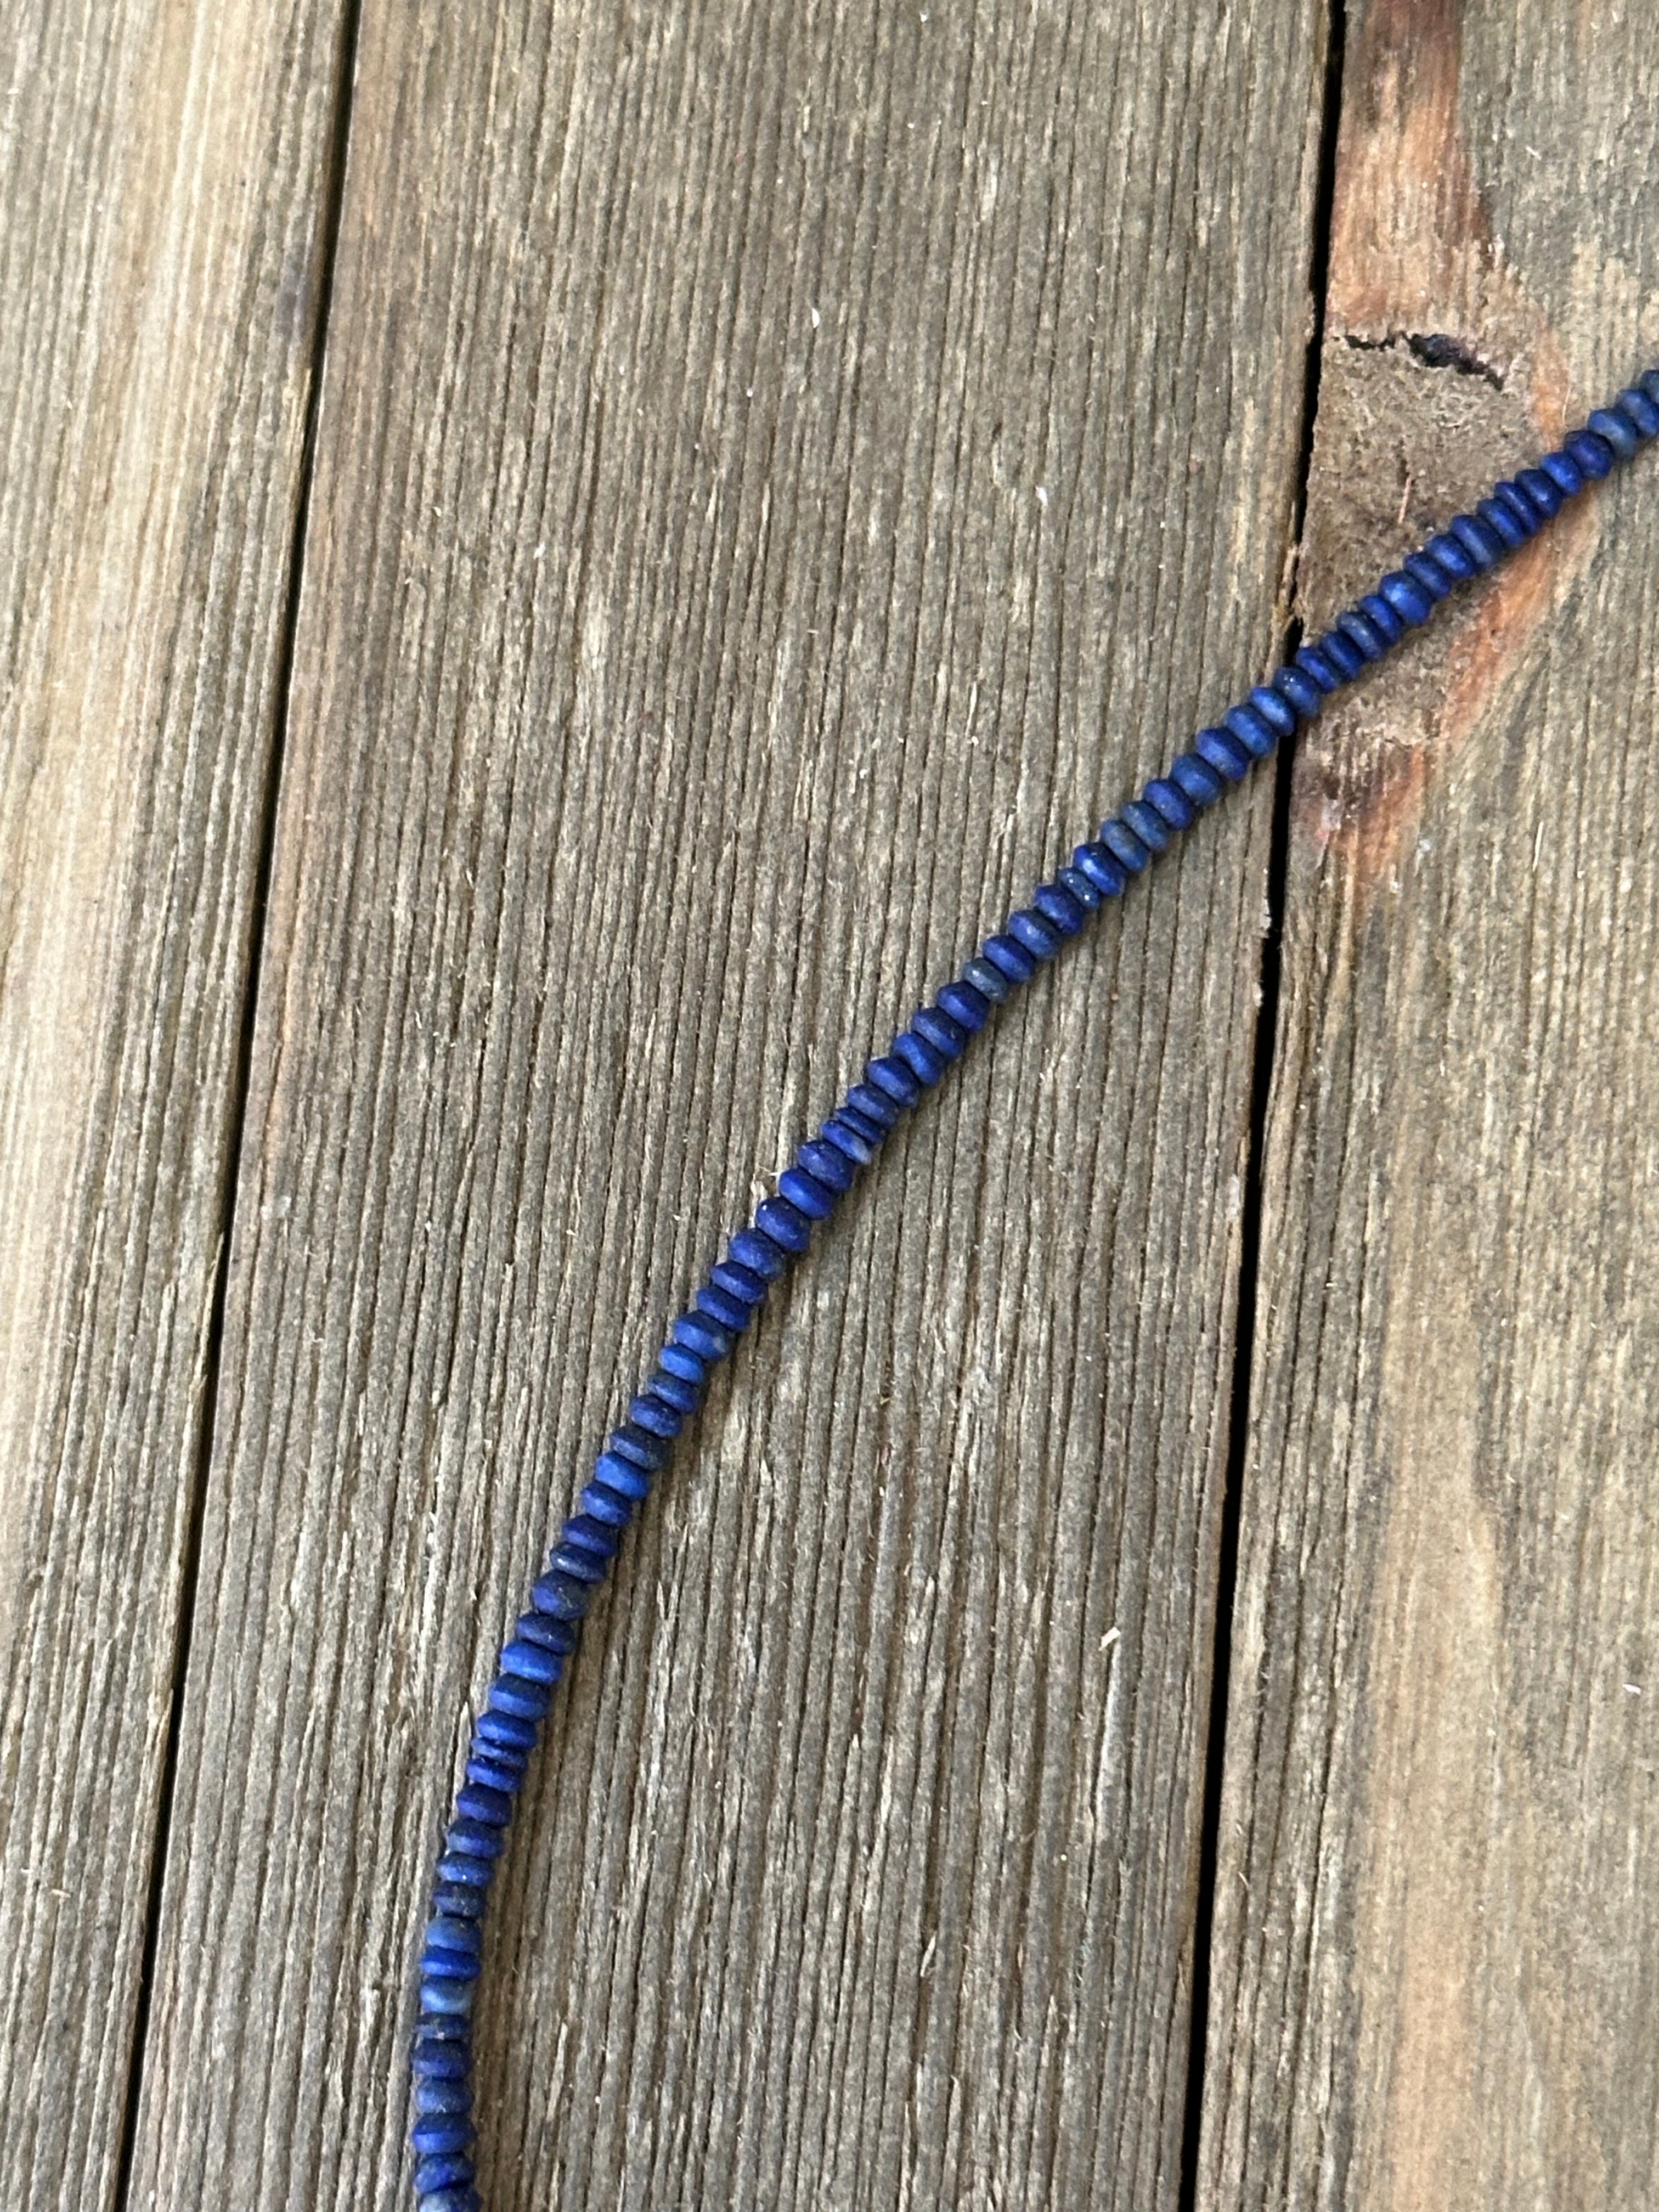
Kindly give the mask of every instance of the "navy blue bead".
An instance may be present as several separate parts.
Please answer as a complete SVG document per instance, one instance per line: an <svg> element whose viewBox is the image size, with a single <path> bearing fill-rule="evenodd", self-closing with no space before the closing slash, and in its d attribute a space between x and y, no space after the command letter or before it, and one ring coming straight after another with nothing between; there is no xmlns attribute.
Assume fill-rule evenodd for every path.
<svg viewBox="0 0 1659 2212"><path fill-rule="evenodd" d="M493 1753L487 1754L475 1749L471 1752L464 1767L466 1778L511 1795L520 1786L525 1771L524 1761Z"/></svg>
<svg viewBox="0 0 1659 2212"><path fill-rule="evenodd" d="M1615 406L1595 410L1589 416L1585 429L1602 441L1619 459L1628 461L1634 457L1641 441L1632 422Z"/></svg>
<svg viewBox="0 0 1659 2212"><path fill-rule="evenodd" d="M439 1881L434 1884L432 1894L433 1909L446 1915L463 1917L481 1918L486 1901L483 1893L469 1886Z"/></svg>
<svg viewBox="0 0 1659 2212"><path fill-rule="evenodd" d="M965 980L953 980L940 989L939 1006L964 1030L973 1034L982 1029L990 1017L991 1002L977 986Z"/></svg>
<svg viewBox="0 0 1659 2212"><path fill-rule="evenodd" d="M650 1492L650 1471L617 1451L603 1451L592 1465L592 1480L621 1498L629 1498L635 1505ZM599 1506L588 1506L588 1513L599 1513L599 1520L605 1520Z"/></svg>
<svg viewBox="0 0 1659 2212"><path fill-rule="evenodd" d="M1460 583L1469 580L1475 575L1480 566L1460 540L1453 528L1440 533L1430 540L1425 549L1425 555L1433 560L1441 570Z"/></svg>
<svg viewBox="0 0 1659 2212"><path fill-rule="evenodd" d="M428 1942L420 1952L420 1986L427 1990L435 1982L476 1982L477 1977L477 1954L474 1951L447 1951L441 1942ZM467 2015L463 2006L453 2016L463 2021Z"/></svg>
<svg viewBox="0 0 1659 2212"><path fill-rule="evenodd" d="M1015 938L1023 948L1037 961L1047 961L1057 954L1063 941L1060 933L1041 914L1031 908L1016 909L1008 918L1008 933Z"/></svg>
<svg viewBox="0 0 1659 2212"><path fill-rule="evenodd" d="M1656 406L1659 408L1659 367L1646 371L1638 380L1642 390Z"/></svg>
<svg viewBox="0 0 1659 2212"><path fill-rule="evenodd" d="M776 1280L784 1273L788 1263L787 1254L769 1238L750 1228L744 1228L733 1234L729 1240L728 1248L732 1256L737 1262L769 1283Z"/></svg>
<svg viewBox="0 0 1659 2212"><path fill-rule="evenodd" d="M700 1391L706 1382L711 1363L707 1362L688 1347L667 1342L659 1352L659 1372L665 1371L695 1391ZM720 1262L714 1273L729 1263Z"/></svg>
<svg viewBox="0 0 1659 2212"><path fill-rule="evenodd" d="M426 2076L416 2081L412 2099L415 2110L419 2114L458 2114L471 2112L471 2094L470 2085L465 2079L446 2079Z"/></svg>
<svg viewBox="0 0 1659 2212"><path fill-rule="evenodd" d="M1277 742L1277 733L1255 708L1246 701L1235 706L1223 717L1226 726L1256 759L1265 759L1272 754Z"/></svg>
<svg viewBox="0 0 1659 2212"><path fill-rule="evenodd" d="M1396 570L1385 576L1378 586L1380 593L1405 622L1414 626L1426 623L1432 612L1434 601L1413 577L1402 570Z"/></svg>
<svg viewBox="0 0 1659 2212"><path fill-rule="evenodd" d="M1632 386L1621 392L1614 406L1644 440L1659 436L1659 397L1650 395L1638 386Z"/></svg>
<svg viewBox="0 0 1659 2212"><path fill-rule="evenodd" d="M638 1500L614 1491L607 1482L588 1482L588 1486L581 1492L581 1510L614 1530L618 1541L622 1541L622 1532L628 1525Z"/></svg>
<svg viewBox="0 0 1659 2212"><path fill-rule="evenodd" d="M752 1310L760 1308L767 1297L768 1285L760 1276L741 1263L730 1259L723 1259L714 1263L710 1271L710 1279L730 1296L738 1299ZM698 1357L684 1347L679 1347L680 1356L687 1359ZM814 1152L830 1149L813 1143L810 1148ZM809 1147L803 1146L801 1156L805 1158Z"/></svg>
<svg viewBox="0 0 1659 2212"><path fill-rule="evenodd" d="M1258 685L1250 691L1248 702L1281 738L1292 736L1297 726L1296 714L1273 685Z"/></svg>
<svg viewBox="0 0 1659 2212"><path fill-rule="evenodd" d="M965 1048L970 1030L965 1029L942 1006L924 1006L913 1016L910 1026L912 1033L921 1036L935 1053L947 1061L959 1057Z"/></svg>
<svg viewBox="0 0 1659 2212"><path fill-rule="evenodd" d="M1039 884L1033 892L1032 907L1063 939L1079 934L1085 921L1087 910L1060 881Z"/></svg>
<svg viewBox="0 0 1659 2212"><path fill-rule="evenodd" d="M1100 842L1107 847L1115 860L1132 875L1139 873L1145 869L1152 855L1124 821L1115 817L1107 819L1101 826Z"/></svg>
<svg viewBox="0 0 1659 2212"><path fill-rule="evenodd" d="M512 1637L502 1647L502 1670L513 1677L515 1693L533 1683L548 1691L564 1671L564 1653L549 1650L539 1637ZM572 1575L562 1566L555 1569L560 1588L560 1605L572 1606L565 1594L566 1583L580 1583L583 1589L605 1572L602 1559L592 1559L592 1552L580 1556L593 1560L592 1575ZM578 1609L548 1615L551 1619L574 1622L587 1611L586 1601ZM534 1589L554 1581L550 1575L544 1575ZM552 1558L561 1558L556 1550Z"/></svg>
<svg viewBox="0 0 1659 2212"><path fill-rule="evenodd" d="M810 1222L827 1219L835 1210L838 1193L801 1169L791 1167L785 1170L779 1178L779 1188L783 1199Z"/></svg>
<svg viewBox="0 0 1659 2212"><path fill-rule="evenodd" d="M564 1543L579 1547L604 1560L608 1560L615 1556L620 1542L620 1532L617 1526L586 1510L580 1510L566 1521L562 1534Z"/></svg>
<svg viewBox="0 0 1659 2212"><path fill-rule="evenodd" d="M1018 985L1029 982L1036 971L1036 963L1018 939L1004 932L987 939L983 949L985 957L1011 984Z"/></svg>
<svg viewBox="0 0 1659 2212"><path fill-rule="evenodd" d="M1068 863L1057 869L1055 882L1064 888L1085 912L1091 913L1098 909L1104 902L1104 895L1094 881L1073 863Z"/></svg>
<svg viewBox="0 0 1659 2212"><path fill-rule="evenodd" d="M986 957L976 955L964 965L963 975L969 984L994 1005L1004 1003L1011 994L1011 980L1007 974Z"/></svg>
<svg viewBox="0 0 1659 2212"><path fill-rule="evenodd" d="M1517 510L1521 503L1516 499L1501 499L1496 494L1479 503L1476 513L1510 552L1517 550L1526 544L1535 529L1536 524L1529 507L1525 510L1524 518Z"/></svg>
<svg viewBox="0 0 1659 2212"><path fill-rule="evenodd" d="M763 1231L785 1249L796 1254L805 1253L811 1243L811 1220L785 1198L775 1196L762 1201L756 1210L756 1221Z"/></svg>
<svg viewBox="0 0 1659 2212"><path fill-rule="evenodd" d="M505 1748L532 1749L538 1738L535 1724L524 1721L519 1715L497 1709L486 1708L477 1718L474 1727L478 1736L485 1743L493 1743Z"/></svg>
<svg viewBox="0 0 1659 2212"><path fill-rule="evenodd" d="M478 1716L477 1725L481 1733L486 1733L486 1721L515 1724L519 1733L508 1735L505 1728L495 1733L500 1741L525 1749L532 1748L536 1739L535 1730L543 1713L526 1710L515 1693L525 1684L510 1685L497 1677L487 1690L485 1711ZM522 1732L527 1729L531 1732L527 1743Z"/></svg>
<svg viewBox="0 0 1659 2212"><path fill-rule="evenodd" d="M1610 473L1619 456L1617 444L1606 439L1591 427L1571 432L1564 441L1565 451L1577 466L1586 481L1601 480Z"/></svg>
<svg viewBox="0 0 1659 2212"><path fill-rule="evenodd" d="M839 1123L848 1124L872 1146L878 1148L894 1123L874 1119L854 1103L850 1091L833 1118Z"/></svg>
<svg viewBox="0 0 1659 2212"><path fill-rule="evenodd" d="M608 1561L581 1546L566 1540L556 1544L550 1553L549 1563L550 1570L586 1584L593 1584L602 1581L607 1570ZM556 1680L532 1669L516 1669L532 1673L537 1680Z"/></svg>
<svg viewBox="0 0 1659 2212"><path fill-rule="evenodd" d="M481 2212L482 2201L477 2190L470 2186L430 2191L422 2198L420 2212Z"/></svg>
<svg viewBox="0 0 1659 2212"><path fill-rule="evenodd" d="M649 1473L659 1473L670 1463L671 1453L667 1444L632 1422L624 1421L611 1431L608 1448Z"/></svg>
<svg viewBox="0 0 1659 2212"><path fill-rule="evenodd" d="M474 2004L476 1977L461 1978L423 1972L419 1984L419 1999L423 2008L430 2012L461 2016L470 2014Z"/></svg>
<svg viewBox="0 0 1659 2212"><path fill-rule="evenodd" d="M1450 596L1456 580L1441 569L1437 562L1420 550L1406 556L1402 568L1423 589L1431 601L1437 603Z"/></svg>
<svg viewBox="0 0 1659 2212"><path fill-rule="evenodd" d="M554 1569L540 1577L532 1588L532 1601L537 1611L568 1623L579 1621L585 1616L592 1595L587 1585ZM521 1705L511 1705L505 1709L518 1714L525 1710ZM538 1645L530 1648L544 1650L545 1647ZM544 1675L536 1679L549 1680L553 1678Z"/></svg>
<svg viewBox="0 0 1659 2212"><path fill-rule="evenodd" d="M666 1403L684 1419L690 1419L697 1410L701 1398L701 1385L689 1382L663 1364L659 1363L653 1370L648 1382L648 1394ZM671 1346L664 1348L684 1355L685 1347Z"/></svg>
<svg viewBox="0 0 1659 2212"><path fill-rule="evenodd" d="M416 2039L411 2061L411 2071L417 2079L464 2081L470 2067L470 2051L467 2043L438 2039L423 2033Z"/></svg>
<svg viewBox="0 0 1659 2212"><path fill-rule="evenodd" d="M1149 852L1157 854L1166 849L1171 841L1171 830L1155 809L1141 799L1132 799L1121 807L1119 817Z"/></svg>
<svg viewBox="0 0 1659 2212"><path fill-rule="evenodd" d="M513 1808L512 1794L473 1783L465 1783L457 1793L456 1808L469 1819L497 1826L505 1826L510 1820Z"/></svg>
<svg viewBox="0 0 1659 2212"><path fill-rule="evenodd" d="M447 1883L469 1886L480 1889L486 1888L493 1879L494 1869L493 1863L474 1856L445 1850L437 1861L438 1879Z"/></svg>
<svg viewBox="0 0 1659 2212"><path fill-rule="evenodd" d="M1218 726L1201 728L1196 734L1194 749L1205 762L1231 782L1241 781L1251 766L1251 756L1231 732Z"/></svg>
<svg viewBox="0 0 1659 2212"><path fill-rule="evenodd" d="M1347 678L1316 641L1302 645L1294 656L1294 665L1310 677L1328 697L1340 690Z"/></svg>
<svg viewBox="0 0 1659 2212"><path fill-rule="evenodd" d="M799 1147L797 1163L803 1171L810 1175L817 1184L836 1194L846 1193L854 1182L856 1170L853 1160L834 1144L819 1139L809 1139Z"/></svg>
<svg viewBox="0 0 1659 2212"><path fill-rule="evenodd" d="M1125 873L1107 847L1097 842L1082 844L1075 850L1074 861L1079 872L1087 876L1105 898L1119 896L1126 887Z"/></svg>
<svg viewBox="0 0 1659 2212"><path fill-rule="evenodd" d="M453 1819L446 1833L447 1846L451 1852L462 1851L475 1858L492 1860L500 1856L504 1847L503 1837L496 1825L464 1817Z"/></svg>
<svg viewBox="0 0 1659 2212"><path fill-rule="evenodd" d="M1337 626L1342 635L1351 643L1367 662L1373 662L1382 658L1387 650L1389 641L1364 613L1357 607L1346 611L1339 617Z"/></svg>
<svg viewBox="0 0 1659 2212"><path fill-rule="evenodd" d="M417 2011L416 2032L420 2038L448 2042L470 2060L471 2027L469 2020L451 2015ZM482 1898L485 1893L477 1893Z"/></svg>
<svg viewBox="0 0 1659 2212"><path fill-rule="evenodd" d="M434 1980L465 1983L476 1980L479 1976L480 1960L477 1955L455 1953L443 1947L428 1943L421 1950L418 1964L422 1989Z"/></svg>
<svg viewBox="0 0 1659 2212"><path fill-rule="evenodd" d="M1553 473L1537 466L1520 471L1514 483L1544 521L1559 513L1566 495Z"/></svg>
<svg viewBox="0 0 1659 2212"><path fill-rule="evenodd" d="M1506 542L1486 518L1464 514L1454 518L1449 532L1456 538L1476 569L1490 571L1502 559Z"/></svg>
<svg viewBox="0 0 1659 2212"><path fill-rule="evenodd" d="M678 1316L671 1328L671 1338L712 1364L730 1354L737 1340L737 1333L711 1314L693 1308ZM777 1216L766 1211L778 1203L770 1200L757 1209L757 1218L767 1235L781 1243L773 1227Z"/></svg>
<svg viewBox="0 0 1659 2212"><path fill-rule="evenodd" d="M684 1425L684 1416L678 1407L647 1391L630 1400L629 1410L629 1419L654 1435L668 1440L676 1437Z"/></svg>
<svg viewBox="0 0 1659 2212"><path fill-rule="evenodd" d="M1565 450L1559 450L1543 455L1538 466L1548 476L1565 499L1572 498L1584 489L1585 477L1571 453Z"/></svg>
<svg viewBox="0 0 1659 2212"><path fill-rule="evenodd" d="M519 1639L534 1644L562 1658L568 1657L576 1647L579 1636L579 1626L536 1610L533 1589L532 1607L520 1615L515 1626L515 1633Z"/></svg>
<svg viewBox="0 0 1659 2212"><path fill-rule="evenodd" d="M891 1054L871 1060L866 1072L872 1086L884 1092L897 1104L908 1109L916 1107L922 1095L921 1087L904 1061ZM791 1247L795 1250L805 1247Z"/></svg>
<svg viewBox="0 0 1659 2212"><path fill-rule="evenodd" d="M1146 787L1142 796L1146 804L1155 811L1173 831L1185 831L1195 818L1196 810L1177 783L1167 776L1152 779ZM1294 727L1294 709L1288 709L1291 715L1291 726Z"/></svg>
<svg viewBox="0 0 1659 2212"><path fill-rule="evenodd" d="M825 1141L842 1153L855 1169L870 1166L876 1157L879 1139L872 1139L862 1127L844 1110L830 1115L823 1127Z"/></svg>
<svg viewBox="0 0 1659 2212"><path fill-rule="evenodd" d="M1359 611L1365 615L1388 645L1391 647L1405 635L1407 625L1379 592L1364 593L1358 604Z"/></svg>
<svg viewBox="0 0 1659 2212"><path fill-rule="evenodd" d="M1217 801L1225 787L1225 780L1212 765L1196 752L1188 751L1177 757L1170 767L1170 776L1196 808L1206 808ZM1310 689L1318 695L1318 686L1310 684Z"/></svg>
<svg viewBox="0 0 1659 2212"><path fill-rule="evenodd" d="M427 1945L475 1959L481 1951L482 1936L477 1921L435 1912L428 1921L426 1930Z"/></svg>
<svg viewBox="0 0 1659 2212"><path fill-rule="evenodd" d="M750 1304L738 1298L712 1279L700 1286L695 1296L694 1309L698 1317L727 1332L732 1346L752 1322L754 1309ZM694 1345L685 1347L700 1352L700 1347Z"/></svg>
<svg viewBox="0 0 1659 2212"><path fill-rule="evenodd" d="M1287 701L1297 715L1304 721L1313 720L1322 708L1324 695L1319 686L1303 670L1292 665L1279 668L1273 679L1274 687Z"/></svg>
<svg viewBox="0 0 1659 2212"><path fill-rule="evenodd" d="M550 1689L562 1667L562 1658L528 1639L513 1638L501 1654L502 1672L489 1693L495 1709L521 1718L539 1722L551 1705ZM593 1593L584 1581L556 1570L550 1578L566 1587L566 1610L558 1617L580 1620L585 1614Z"/></svg>
<svg viewBox="0 0 1659 2212"><path fill-rule="evenodd" d="M900 1032L894 1040L893 1052L896 1057L902 1060L917 1082L925 1088L931 1088L940 1080L949 1062L912 1028Z"/></svg>
<svg viewBox="0 0 1659 2212"><path fill-rule="evenodd" d="M465 2187L473 2180L475 2169L471 2160L461 2153L435 2154L417 2159L414 2169L413 2184L417 2195L428 2197L449 2190Z"/></svg>
<svg viewBox="0 0 1659 2212"><path fill-rule="evenodd" d="M419 2154L428 2154L467 2148L476 2139L476 2131L469 2119L448 2116L419 2120L410 2131L411 2147Z"/></svg>

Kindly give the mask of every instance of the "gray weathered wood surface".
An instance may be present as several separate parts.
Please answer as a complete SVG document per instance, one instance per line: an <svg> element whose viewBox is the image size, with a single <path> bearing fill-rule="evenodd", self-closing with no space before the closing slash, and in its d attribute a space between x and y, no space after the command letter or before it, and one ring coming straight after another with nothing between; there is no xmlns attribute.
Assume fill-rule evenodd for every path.
<svg viewBox="0 0 1659 2212"><path fill-rule="evenodd" d="M1202 2202L1228 2208L1637 2208L1659 2202L1659 1510L1653 1482L1659 1379L1659 489L1648 468L1531 549L1500 584L1311 735L1295 762L1281 1010L1266 1160L1259 1313L1216 1895ZM1303 573L1314 618L1600 398L1659 342L1659 18L1648 10L1370 3L1349 22L1323 368ZM1425 366L1394 334L1455 337L1491 374Z"/></svg>
<svg viewBox="0 0 1659 2212"><path fill-rule="evenodd" d="M1313 10L1240 10L1223 34L1201 4L1115 20L722 7L653 25L609 9L514 7L434 32L384 9L364 16L177 1793L137 2151L139 2203L389 2204L399 2171L409 1955L465 1700L611 1407L763 1168L775 1165L902 1009L1132 775L1160 757L1170 726L1262 663L1294 518L1321 46ZM1189 1954L1269 790L1217 820L1180 862L1162 900L1127 907L916 1124L715 1395L692 1451L634 1543L551 1730L505 1883L483 2030L486 2169L499 2204L1126 2204L1171 2200L1184 2117Z"/></svg>
<svg viewBox="0 0 1659 2212"><path fill-rule="evenodd" d="M224 1220L262 822L266 801L319 305L324 192L339 88L338 7L307 1L64 8L14 0L0 26L0 2206L97 2206L112 2201L124 2127L201 1429L209 1325Z"/></svg>
<svg viewBox="0 0 1659 2212"><path fill-rule="evenodd" d="M1659 35L1641 10L1499 0L1349 6L1328 254L1317 202L1331 28L1320 0L1086 9L465 8L268 4L58 16L24 0L0 120L0 2206L353 2209L400 2202L409 1954L465 1703L596 1436L720 1232L891 1022L1171 739L1266 665L1289 617L1313 287L1328 307L1298 592L1311 617L1659 344ZM917 1121L745 1351L629 1550L553 1723L500 1895L484 2022L484 2164L493 2205L1644 2207L1656 2196L1659 1546L1647 1479L1656 1382L1655 471L1650 465L1318 732L1294 763L1260 1237L1243 1212L1273 786L1262 778L1065 961ZM1200 1881L1215 1638L1231 1636L1213 1916ZM1249 1434L1235 1437L1235 1310L1255 1297ZM1229 1448L1242 1468L1237 1614L1220 1541ZM1455 337L1477 373L1428 367L1405 340Z"/></svg>

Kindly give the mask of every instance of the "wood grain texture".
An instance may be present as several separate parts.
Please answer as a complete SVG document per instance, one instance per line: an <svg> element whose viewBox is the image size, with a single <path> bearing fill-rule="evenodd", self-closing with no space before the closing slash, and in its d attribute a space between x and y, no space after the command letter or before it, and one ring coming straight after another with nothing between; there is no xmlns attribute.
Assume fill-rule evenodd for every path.
<svg viewBox="0 0 1659 2212"><path fill-rule="evenodd" d="M1649 455L1310 737L1296 762L1281 1007L1266 1160L1259 1321L1224 1773L1200 2203L1221 2207L1638 2210L1659 2198L1659 1501L1652 1481L1659 1370L1659 471ZM1345 76L1326 343L1303 572L1313 617L1324 617L1410 542L1659 354L1659 17L1638 9L1374 1L1354 12ZM1472 368L1427 366L1409 340L1449 335Z"/></svg>
<svg viewBox="0 0 1659 2212"><path fill-rule="evenodd" d="M725 6L366 9L133 2199L147 2206L360 2208L397 2201L410 1964L467 1697L621 1392L723 1228L895 1018L1133 778L1265 663L1295 509L1319 72L1313 7L968 11ZM1204 1736L1269 791L1206 823L1159 884L1103 923L896 1146L879 1176L769 1317L635 1538L558 1710L514 1839L482 2026L491 2203L1173 2205L1179 2165Z"/></svg>
<svg viewBox="0 0 1659 2212"><path fill-rule="evenodd" d="M217 1264L313 338L324 191L339 71L335 4L48 6L21 0L5 10L0 137L0 2204L96 2208L112 2200L125 2108L192 1492L198 1478L206 1334Z"/></svg>

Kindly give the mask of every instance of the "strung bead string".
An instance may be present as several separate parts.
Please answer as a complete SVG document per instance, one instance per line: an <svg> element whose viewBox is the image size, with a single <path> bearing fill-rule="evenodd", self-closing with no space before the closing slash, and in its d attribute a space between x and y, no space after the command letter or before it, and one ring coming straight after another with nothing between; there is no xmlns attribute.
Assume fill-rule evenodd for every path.
<svg viewBox="0 0 1659 2212"><path fill-rule="evenodd" d="M1186 749L1030 897L873 1060L736 1234L669 1331L650 1376L606 1442L503 1650L469 1741L464 1779L446 1829L419 1962L419 2014L412 2054L414 2187L423 2212L480 2212L473 2158L471 2019L480 1963L483 1912L517 1796L556 1685L575 1650L580 1627L631 1522L669 1462L673 1440L696 1413L713 1370L731 1355L776 1283L793 1267L899 1123L942 1079L993 1015L1213 804L1447 599L1524 545L1571 501L1659 435L1659 368L1652 369L1552 451L1431 538Z"/></svg>

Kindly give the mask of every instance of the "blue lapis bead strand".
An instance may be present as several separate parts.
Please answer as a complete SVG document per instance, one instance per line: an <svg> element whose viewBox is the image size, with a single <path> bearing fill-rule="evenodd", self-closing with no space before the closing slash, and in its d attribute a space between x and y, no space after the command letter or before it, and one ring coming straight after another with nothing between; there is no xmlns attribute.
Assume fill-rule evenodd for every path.
<svg viewBox="0 0 1659 2212"><path fill-rule="evenodd" d="M485 1905L529 1759L586 1615L629 1525L666 1467L677 1436L696 1413L713 1370L732 1353L767 1299L902 1121L941 1079L994 1013L1220 797L1457 591L1525 545L1563 507L1659 435L1659 369L1652 370L1546 455L1431 538L1212 726L1082 844L866 1067L726 1249L668 1334L653 1370L605 1444L503 1650L468 1745L464 1778L443 1841L419 1965L419 2015L412 2056L414 2183L423 2212L479 2212L473 2160L471 2024Z"/></svg>

